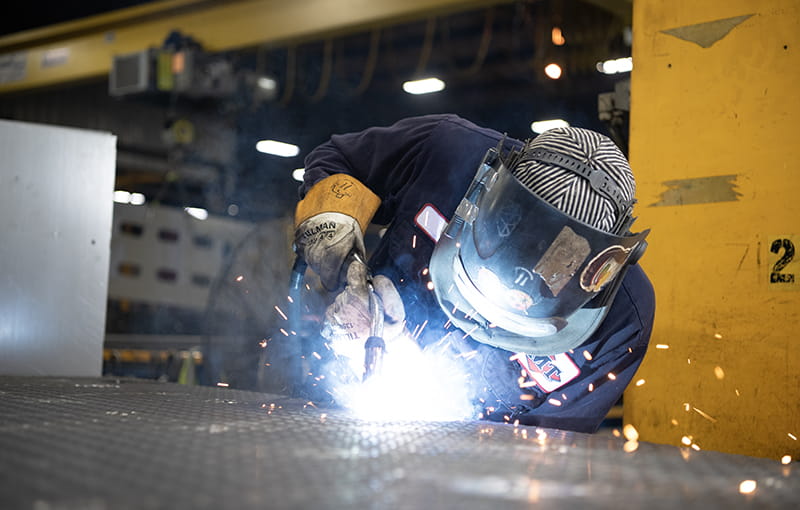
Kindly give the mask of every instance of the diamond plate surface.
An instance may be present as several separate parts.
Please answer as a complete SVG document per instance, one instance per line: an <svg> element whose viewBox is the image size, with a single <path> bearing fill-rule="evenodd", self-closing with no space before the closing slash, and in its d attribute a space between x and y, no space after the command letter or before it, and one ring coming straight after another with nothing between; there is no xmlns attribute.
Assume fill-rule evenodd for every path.
<svg viewBox="0 0 800 510"><path fill-rule="evenodd" d="M539 504L552 508L797 508L800 504L800 479L796 465L782 465L778 461L644 443L631 453L624 452L625 439L484 422L405 422L381 423L356 420L342 410L322 409L277 396L222 388L190 386L129 379L109 379L0 377L0 507L34 509L279 508L528 508ZM753 494L740 494L739 483L752 479L758 484Z"/></svg>

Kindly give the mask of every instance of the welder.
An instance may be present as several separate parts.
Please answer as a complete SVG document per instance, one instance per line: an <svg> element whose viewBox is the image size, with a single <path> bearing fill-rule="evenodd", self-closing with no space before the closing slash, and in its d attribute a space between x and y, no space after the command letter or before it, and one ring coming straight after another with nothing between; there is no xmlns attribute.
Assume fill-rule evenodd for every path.
<svg viewBox="0 0 800 510"><path fill-rule="evenodd" d="M384 336L390 352L393 337L411 332L422 347L447 343L469 369L476 396L487 419L586 432L595 431L631 380L645 354L654 316L654 291L638 261L645 250L647 232L632 233L635 181L628 161L611 139L595 131L575 127L557 128L523 141L448 113L407 118L388 126L335 135L307 155L296 215L295 247L326 288L336 296L326 311L321 334L335 350L361 357L374 320L369 307L369 290L381 297ZM370 223L387 226L369 257L368 266L353 262L353 253L365 257L364 233Z"/></svg>

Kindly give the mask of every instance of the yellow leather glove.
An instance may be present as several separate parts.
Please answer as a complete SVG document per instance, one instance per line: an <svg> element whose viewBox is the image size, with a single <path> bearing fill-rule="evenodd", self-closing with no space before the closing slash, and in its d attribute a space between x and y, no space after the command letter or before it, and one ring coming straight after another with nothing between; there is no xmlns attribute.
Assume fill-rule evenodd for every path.
<svg viewBox="0 0 800 510"><path fill-rule="evenodd" d="M334 174L316 183L298 204L295 213L295 248L312 270L318 274L324 287L330 291L336 290L344 277L342 267L345 260L352 251L365 258L363 235L380 203L380 198L354 177L346 174Z"/></svg>

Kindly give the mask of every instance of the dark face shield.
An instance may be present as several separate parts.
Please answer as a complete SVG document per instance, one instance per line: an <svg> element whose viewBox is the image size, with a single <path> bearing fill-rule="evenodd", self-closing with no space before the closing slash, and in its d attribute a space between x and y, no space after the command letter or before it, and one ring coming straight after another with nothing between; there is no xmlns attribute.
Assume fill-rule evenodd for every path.
<svg viewBox="0 0 800 510"><path fill-rule="evenodd" d="M636 262L644 249L646 233L617 235L604 232L572 218L538 197L518 181L504 165L495 151L491 150L480 167L471 186L439 240L431 259L430 270L438 302L454 324L478 341L512 351L540 355L556 354L575 348L586 340L604 318L617 289L626 265Z"/></svg>

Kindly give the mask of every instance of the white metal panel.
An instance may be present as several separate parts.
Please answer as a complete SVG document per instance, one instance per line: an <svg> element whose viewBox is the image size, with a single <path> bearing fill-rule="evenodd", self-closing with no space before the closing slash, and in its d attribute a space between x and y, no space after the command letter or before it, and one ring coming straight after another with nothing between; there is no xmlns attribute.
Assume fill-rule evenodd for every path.
<svg viewBox="0 0 800 510"><path fill-rule="evenodd" d="M94 376L101 374L105 321L113 189L115 171L116 137L108 133L0 120L0 374Z"/></svg>

